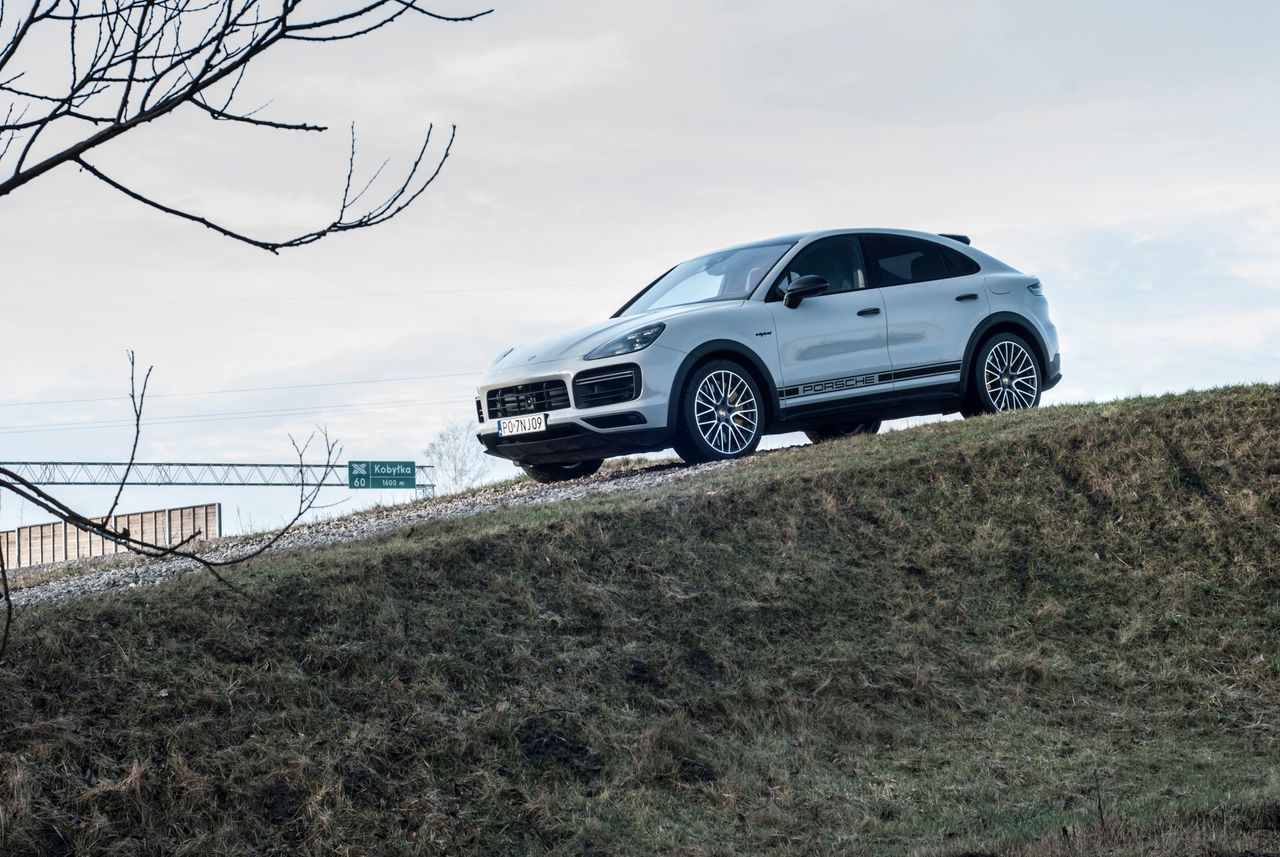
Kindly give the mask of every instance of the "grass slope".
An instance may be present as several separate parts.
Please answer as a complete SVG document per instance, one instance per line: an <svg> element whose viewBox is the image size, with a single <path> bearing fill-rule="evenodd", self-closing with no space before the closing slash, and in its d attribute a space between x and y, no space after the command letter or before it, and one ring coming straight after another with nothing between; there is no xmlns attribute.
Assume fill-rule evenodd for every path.
<svg viewBox="0 0 1280 857"><path fill-rule="evenodd" d="M958 854L967 850L1028 853L1223 854L1280 845L1280 388L1256 386L943 424L766 455L661 491L441 522L363 544L260 561L235 577L260 600L251 604L200 576L163 587L27 612L0 674L0 854L390 854L449 853L680 854L795 853Z"/></svg>

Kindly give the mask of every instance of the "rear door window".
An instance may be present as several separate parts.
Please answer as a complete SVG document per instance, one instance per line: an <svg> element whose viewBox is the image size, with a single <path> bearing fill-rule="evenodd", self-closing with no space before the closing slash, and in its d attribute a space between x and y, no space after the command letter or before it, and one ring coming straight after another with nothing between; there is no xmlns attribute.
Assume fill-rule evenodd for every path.
<svg viewBox="0 0 1280 857"><path fill-rule="evenodd" d="M976 272L976 264L952 250L930 241L908 236L884 234L870 234L861 237L866 250L867 266L872 286L892 286L943 279ZM960 257L958 261L952 257Z"/></svg>

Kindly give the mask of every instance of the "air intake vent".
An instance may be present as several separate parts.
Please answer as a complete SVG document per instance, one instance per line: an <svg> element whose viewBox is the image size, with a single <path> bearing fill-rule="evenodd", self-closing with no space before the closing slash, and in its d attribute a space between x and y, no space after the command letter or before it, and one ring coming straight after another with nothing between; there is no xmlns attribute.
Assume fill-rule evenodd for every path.
<svg viewBox="0 0 1280 857"><path fill-rule="evenodd" d="M564 380L557 379L538 382L533 382L489 391L487 395L487 407L490 418L499 418L552 411L569 407L569 394Z"/></svg>
<svg viewBox="0 0 1280 857"><path fill-rule="evenodd" d="M574 401L577 408L584 409L605 406L629 401L638 397L640 392L640 368L633 363L620 366L612 366L580 372L574 379Z"/></svg>

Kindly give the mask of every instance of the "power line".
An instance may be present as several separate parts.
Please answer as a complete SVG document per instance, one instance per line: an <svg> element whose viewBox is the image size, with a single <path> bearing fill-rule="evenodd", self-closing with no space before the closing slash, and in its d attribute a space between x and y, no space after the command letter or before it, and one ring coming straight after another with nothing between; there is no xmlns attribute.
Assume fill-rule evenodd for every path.
<svg viewBox="0 0 1280 857"><path fill-rule="evenodd" d="M407 297L470 293L560 289L575 288L606 288L618 286L636 286L635 280L626 282L549 284L455 289L415 290L401 291L337 293L322 295L271 296L236 298L223 298L217 297L171 301L112 302L91 304L78 302L58 304L2 306L0 310L16 311L133 308L145 307L278 302L297 302L379 297Z"/></svg>
<svg viewBox="0 0 1280 857"><path fill-rule="evenodd" d="M216 412L148 418L142 420L143 426L159 426L248 420L382 409L394 407L454 404L473 401L467 398L430 400L393 400L378 402L350 403L298 408L249 411ZM109 429L132 427L135 422L131 419L80 421L0 426L0 434L15 434L80 430Z"/></svg>
<svg viewBox="0 0 1280 857"><path fill-rule="evenodd" d="M476 376L482 372L460 372L452 373L385 378L289 385L281 385L192 392L166 393L149 393L147 399L184 397L317 388L323 387L359 385ZM16 402L0 402L0 407L12 407L63 404L73 404L128 400L129 396L111 396L105 397Z"/></svg>

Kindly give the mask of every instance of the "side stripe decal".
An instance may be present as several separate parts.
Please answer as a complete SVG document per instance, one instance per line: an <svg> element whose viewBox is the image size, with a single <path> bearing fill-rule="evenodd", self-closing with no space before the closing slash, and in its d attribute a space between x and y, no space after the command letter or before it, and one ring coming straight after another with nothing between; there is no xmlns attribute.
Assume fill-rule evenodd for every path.
<svg viewBox="0 0 1280 857"><path fill-rule="evenodd" d="M779 389L779 396L782 401L834 392L863 389L888 384L896 380L908 380L950 374L959 372L962 364L958 361L879 373L873 373L821 380Z"/></svg>

